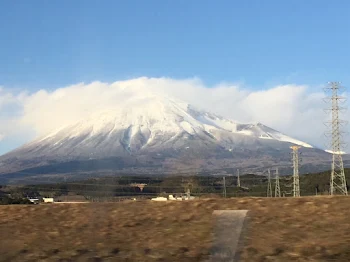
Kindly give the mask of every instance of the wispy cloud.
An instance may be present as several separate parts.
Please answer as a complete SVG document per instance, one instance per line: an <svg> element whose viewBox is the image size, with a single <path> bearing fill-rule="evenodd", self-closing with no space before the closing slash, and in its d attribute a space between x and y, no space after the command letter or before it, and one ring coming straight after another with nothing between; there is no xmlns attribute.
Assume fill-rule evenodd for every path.
<svg viewBox="0 0 350 262"><path fill-rule="evenodd" d="M326 143L323 134L325 127L323 123L327 117L323 110L325 105L322 99L323 95L322 90L313 93L311 87L299 85L286 85L272 86L265 90L254 91L239 84L222 83L211 87L205 86L200 79L190 79L150 78L144 77L111 83L94 82L89 84L81 83L57 89L52 91L42 90L32 93L25 92L13 93L5 88L0 89L0 134L7 137L12 136L27 136L28 140L33 139L33 133L38 136L44 135L53 130L74 122L89 115L97 110L118 106L125 98L125 90L142 95L142 92L155 92L178 98L203 109L213 112L240 122L260 122L287 134L291 136L322 147ZM350 121L350 113L346 116Z"/></svg>

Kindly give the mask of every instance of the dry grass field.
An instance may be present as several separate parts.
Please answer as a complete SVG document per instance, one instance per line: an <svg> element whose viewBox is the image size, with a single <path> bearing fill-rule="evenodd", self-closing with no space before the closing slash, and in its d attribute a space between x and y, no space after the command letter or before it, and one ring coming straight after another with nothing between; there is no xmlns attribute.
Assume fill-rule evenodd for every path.
<svg viewBox="0 0 350 262"><path fill-rule="evenodd" d="M239 209L252 210L247 235L240 261L350 261L350 197L308 197L299 199L287 198L253 198L213 199L178 202L162 202L140 201L112 203L62 204L0 206L0 261L182 261L204 261L208 259L212 240L212 211L220 209L232 210Z"/></svg>

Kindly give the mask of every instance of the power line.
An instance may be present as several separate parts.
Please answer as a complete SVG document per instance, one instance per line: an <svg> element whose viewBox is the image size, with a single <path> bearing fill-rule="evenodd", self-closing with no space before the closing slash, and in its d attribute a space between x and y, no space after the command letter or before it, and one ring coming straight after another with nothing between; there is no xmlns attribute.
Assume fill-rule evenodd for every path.
<svg viewBox="0 0 350 262"><path fill-rule="evenodd" d="M343 132L340 127L347 122L339 119L339 113L346 108L344 108L339 106L339 103L347 101L345 97L339 96L339 91L344 88L337 82L330 82L327 87L324 87L325 91L331 91L331 96L327 97L324 101L331 101L331 108L327 109L327 111L331 111L331 121L325 123L331 130L325 133L327 137L327 135L331 136L332 146L332 160L330 184L330 196L338 193L342 195L347 195L346 176L345 178L344 166L342 156L342 147L344 144L341 140Z"/></svg>
<svg viewBox="0 0 350 262"><path fill-rule="evenodd" d="M151 195L159 195L159 193L157 192L151 192L131 191L122 191L110 192L103 190L96 189L94 190L89 189L89 190L62 190L42 188L37 188L37 190L42 191L62 193L68 193L70 192L75 193L79 192L80 193L89 193L87 192L93 193L91 192L98 193L96 192L102 193L106 193L108 194L113 193L120 194L124 194L123 196L144 195L144 196ZM263 192L249 192L249 195L258 195L262 196ZM206 195L209 193L207 192L193 192L193 194L198 195ZM242 192L234 192L233 195L246 195L246 193ZM191 193L190 189L186 189L186 194ZM169 193L181 193L179 192L166 192ZM115 195L114 197L120 197L119 196L119 195ZM113 197L113 196L108 195L109 197ZM218 191L216 194L220 194ZM233 188L235 187L231 187L229 188Z"/></svg>

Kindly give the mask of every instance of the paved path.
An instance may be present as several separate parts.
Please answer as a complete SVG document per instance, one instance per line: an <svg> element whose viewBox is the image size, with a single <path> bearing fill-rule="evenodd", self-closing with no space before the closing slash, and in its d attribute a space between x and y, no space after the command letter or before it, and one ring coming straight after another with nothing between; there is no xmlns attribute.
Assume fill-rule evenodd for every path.
<svg viewBox="0 0 350 262"><path fill-rule="evenodd" d="M210 262L235 262L239 261L239 252L237 252L242 244L243 238L243 232L246 226L248 210L217 210L213 212L214 226L214 241L211 253Z"/></svg>

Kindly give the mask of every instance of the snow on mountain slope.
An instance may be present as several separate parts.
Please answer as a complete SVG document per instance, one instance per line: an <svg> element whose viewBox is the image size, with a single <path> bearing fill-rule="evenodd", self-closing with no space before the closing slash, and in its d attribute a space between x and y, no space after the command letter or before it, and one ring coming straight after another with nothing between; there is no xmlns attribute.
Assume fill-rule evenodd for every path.
<svg viewBox="0 0 350 262"><path fill-rule="evenodd" d="M255 124L241 124L205 111L199 110L188 104L165 96L149 92L143 92L139 89L125 89L119 91L121 97L113 108L99 110L92 115L76 123L62 128L23 146L4 156L25 155L29 157L33 155L40 156L58 156L103 157L142 152L170 149L184 148L188 149L194 146L200 151L205 149L199 149L202 145L210 148L233 146L238 143L249 141L249 144L259 143L258 141L267 140L291 143L311 148L312 146L304 142L292 138L259 123Z"/></svg>
<svg viewBox="0 0 350 262"><path fill-rule="evenodd" d="M336 151L335 154L345 155L346 153L347 152L341 151ZM332 154L333 154L334 151L330 150L325 150L325 152Z"/></svg>
<svg viewBox="0 0 350 262"><path fill-rule="evenodd" d="M260 123L256 123L258 124L239 125L238 129L239 131L238 132L257 137L263 139L270 139L277 140L283 142L288 142L305 147L310 148L312 148L312 146L306 143L296 139L292 138L264 125Z"/></svg>
<svg viewBox="0 0 350 262"><path fill-rule="evenodd" d="M290 144L296 144L305 147L303 157L304 163L319 166L320 162L326 161L328 154L304 142L290 137L260 123L250 124L243 124L196 108L184 102L166 96L148 92L143 92L142 88L120 88L119 97L115 102L115 106L107 108L103 105L91 115L22 146L0 157L0 174L7 174L10 178L15 171L20 176L47 174L52 174L88 172L102 173L108 170L113 173L116 169L133 173L137 170L150 173L179 172L185 170L212 170L235 167L255 171L263 167L275 164L281 166L290 167Z"/></svg>

